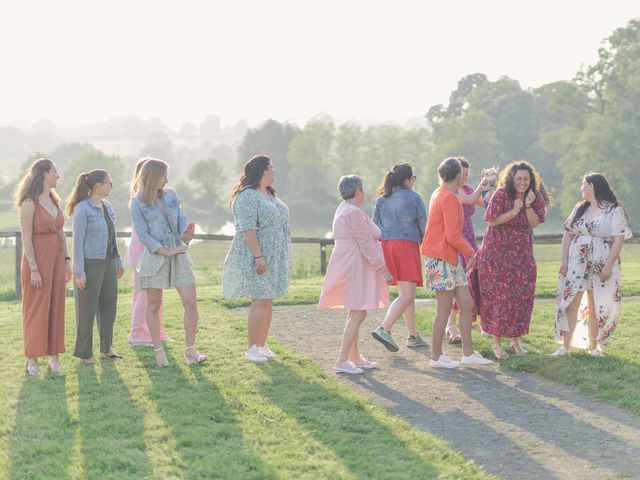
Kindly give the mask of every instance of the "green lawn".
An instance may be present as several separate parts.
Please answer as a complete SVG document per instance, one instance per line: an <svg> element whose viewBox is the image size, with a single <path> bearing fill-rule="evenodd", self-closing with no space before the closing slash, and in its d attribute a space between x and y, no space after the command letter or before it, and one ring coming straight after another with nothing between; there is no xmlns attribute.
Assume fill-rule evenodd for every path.
<svg viewBox="0 0 640 480"><path fill-rule="evenodd" d="M616 404L640 415L640 351L637 346L637 340L640 336L640 303L627 303L623 300L621 320L609 344L604 348L605 356L601 358L592 358L585 351L573 350L570 355L559 359L552 358L550 354L558 348L554 335L554 324L555 304L538 302L534 307L533 316L529 335L524 338L522 344L530 353L520 358L514 355L500 364L502 368L533 373L564 384L577 387L581 392L596 396L610 403ZM418 309L418 328L425 333L430 335L432 321L435 311L433 307ZM493 358L491 350L491 339L474 333L474 348L489 358ZM508 345L506 338L503 343L505 349Z"/></svg>
<svg viewBox="0 0 640 480"><path fill-rule="evenodd" d="M130 295L121 295L115 334L115 350L126 355L123 361L102 360L95 366L82 365L68 353L62 356L62 376L27 377L24 373L19 302L3 302L0 314L0 350L2 354L0 385L0 478L18 479L155 478L287 479L292 478L327 479L378 478L382 479L451 478L479 479L491 478L437 437L411 429L409 424L347 388L309 360L272 341L280 359L260 366L243 360L246 334L244 318L214 302L212 288L200 289L201 324L197 346L211 357L203 366L187 367L182 360L181 310L175 291L165 297L165 315L168 333L176 340L167 344L171 366L164 369L156 368L152 349L127 347ZM73 347L73 300L68 299L66 347Z"/></svg>

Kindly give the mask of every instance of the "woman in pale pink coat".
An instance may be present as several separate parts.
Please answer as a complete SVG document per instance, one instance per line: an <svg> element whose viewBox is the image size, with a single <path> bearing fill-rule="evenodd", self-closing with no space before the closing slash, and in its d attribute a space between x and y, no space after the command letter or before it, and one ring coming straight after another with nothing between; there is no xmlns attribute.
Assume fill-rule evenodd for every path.
<svg viewBox="0 0 640 480"><path fill-rule="evenodd" d="M376 368L377 363L369 361L359 353L358 346L359 328L369 309L384 308L388 305L388 283L393 280L385 266L380 240L381 231L361 208L364 202L364 195L362 179L354 174L340 178L338 188L344 201L339 205L333 220L333 230L335 241L335 246L328 267L319 301L318 308L343 308L348 310L347 320L343 334L341 350L334 368L338 373L359 374L366 369Z"/></svg>
<svg viewBox="0 0 640 480"><path fill-rule="evenodd" d="M125 260L125 264L134 269L133 294L131 316L131 331L128 337L128 344L134 346L141 345L154 347L148 327L146 319L147 305L147 299L145 290L138 291L137 287L138 283L138 268L140 259L144 250L144 246L140 241L134 229L132 229L131 236L131 241L126 253ZM168 340L169 338L164 329L162 322L162 306L159 311L160 321L160 329L162 342ZM137 175L149 157L145 157L136 164L134 179Z"/></svg>

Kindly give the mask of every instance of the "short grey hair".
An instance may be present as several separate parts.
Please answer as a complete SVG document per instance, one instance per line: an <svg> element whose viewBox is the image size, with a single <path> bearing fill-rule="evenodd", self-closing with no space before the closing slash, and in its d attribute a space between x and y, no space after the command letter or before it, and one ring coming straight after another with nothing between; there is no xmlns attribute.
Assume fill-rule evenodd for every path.
<svg viewBox="0 0 640 480"><path fill-rule="evenodd" d="M354 198L358 190L363 190L363 183L362 178L357 175L345 175L340 178L338 184L338 189L342 198L346 200Z"/></svg>

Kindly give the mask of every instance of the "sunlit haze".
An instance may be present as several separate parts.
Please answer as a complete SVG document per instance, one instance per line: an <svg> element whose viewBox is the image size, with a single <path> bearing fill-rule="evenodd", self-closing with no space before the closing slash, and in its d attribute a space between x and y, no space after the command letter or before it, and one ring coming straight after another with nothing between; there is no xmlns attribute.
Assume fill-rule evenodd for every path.
<svg viewBox="0 0 640 480"><path fill-rule="evenodd" d="M470 1L448 2L406 1L203 1L69 1L7 2L0 9L0 38L3 67L1 97L0 126L45 118L68 126L122 115L157 116L174 128L186 121L201 122L209 113L219 116L226 125L245 118L252 126L268 118L303 124L310 118L323 112L339 120L385 121L421 118L432 104L445 103L461 76L480 71L493 80L503 75L519 80L524 88L573 77L581 64L594 63L601 41L640 12L638 0L588 2L574 1Z"/></svg>

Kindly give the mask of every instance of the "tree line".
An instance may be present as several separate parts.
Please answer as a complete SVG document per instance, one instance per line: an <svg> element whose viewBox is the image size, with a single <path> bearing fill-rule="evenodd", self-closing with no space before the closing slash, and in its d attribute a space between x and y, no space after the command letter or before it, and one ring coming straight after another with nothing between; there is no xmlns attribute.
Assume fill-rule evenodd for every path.
<svg viewBox="0 0 640 480"><path fill-rule="evenodd" d="M580 176L591 171L599 171L608 177L633 220L640 217L640 204L636 186L639 180L640 104L640 19L634 19L603 41L596 64L581 67L573 79L554 82L530 89L523 89L517 80L505 77L492 81L481 73L468 74L461 79L446 105L434 105L426 111L424 125L411 127L386 124L367 126L351 123L337 124L328 116L315 117L302 127L269 119L257 128L242 128L244 135L239 143L204 142L193 148L173 145L165 133L151 134L139 154L155 156L169 161L176 184L188 214L211 232L232 219L227 203L232 185L238 178L243 164L254 154L271 154L276 170L276 187L290 208L292 229L299 233L322 234L330 229L332 216L338 201L336 186L340 175L354 173L363 177L368 196L366 209L372 209L377 187L386 171L395 164L411 163L419 176L416 188L426 200L437 184L436 166L449 155L463 155L471 162L473 183L479 180L478 173L481 168L504 165L514 159L527 159L536 166L555 199L555 207L549 211L546 231L559 231L562 221L579 199ZM98 167L108 169L114 179L113 203L121 217L127 219L127 183L137 156L109 155L88 143L64 143L47 154L59 164L64 179L58 190L64 195L79 172ZM185 125L180 134L220 135L220 126L214 117L198 129ZM23 168L39 155L33 154L23 163ZM7 192L8 184L0 187Z"/></svg>

